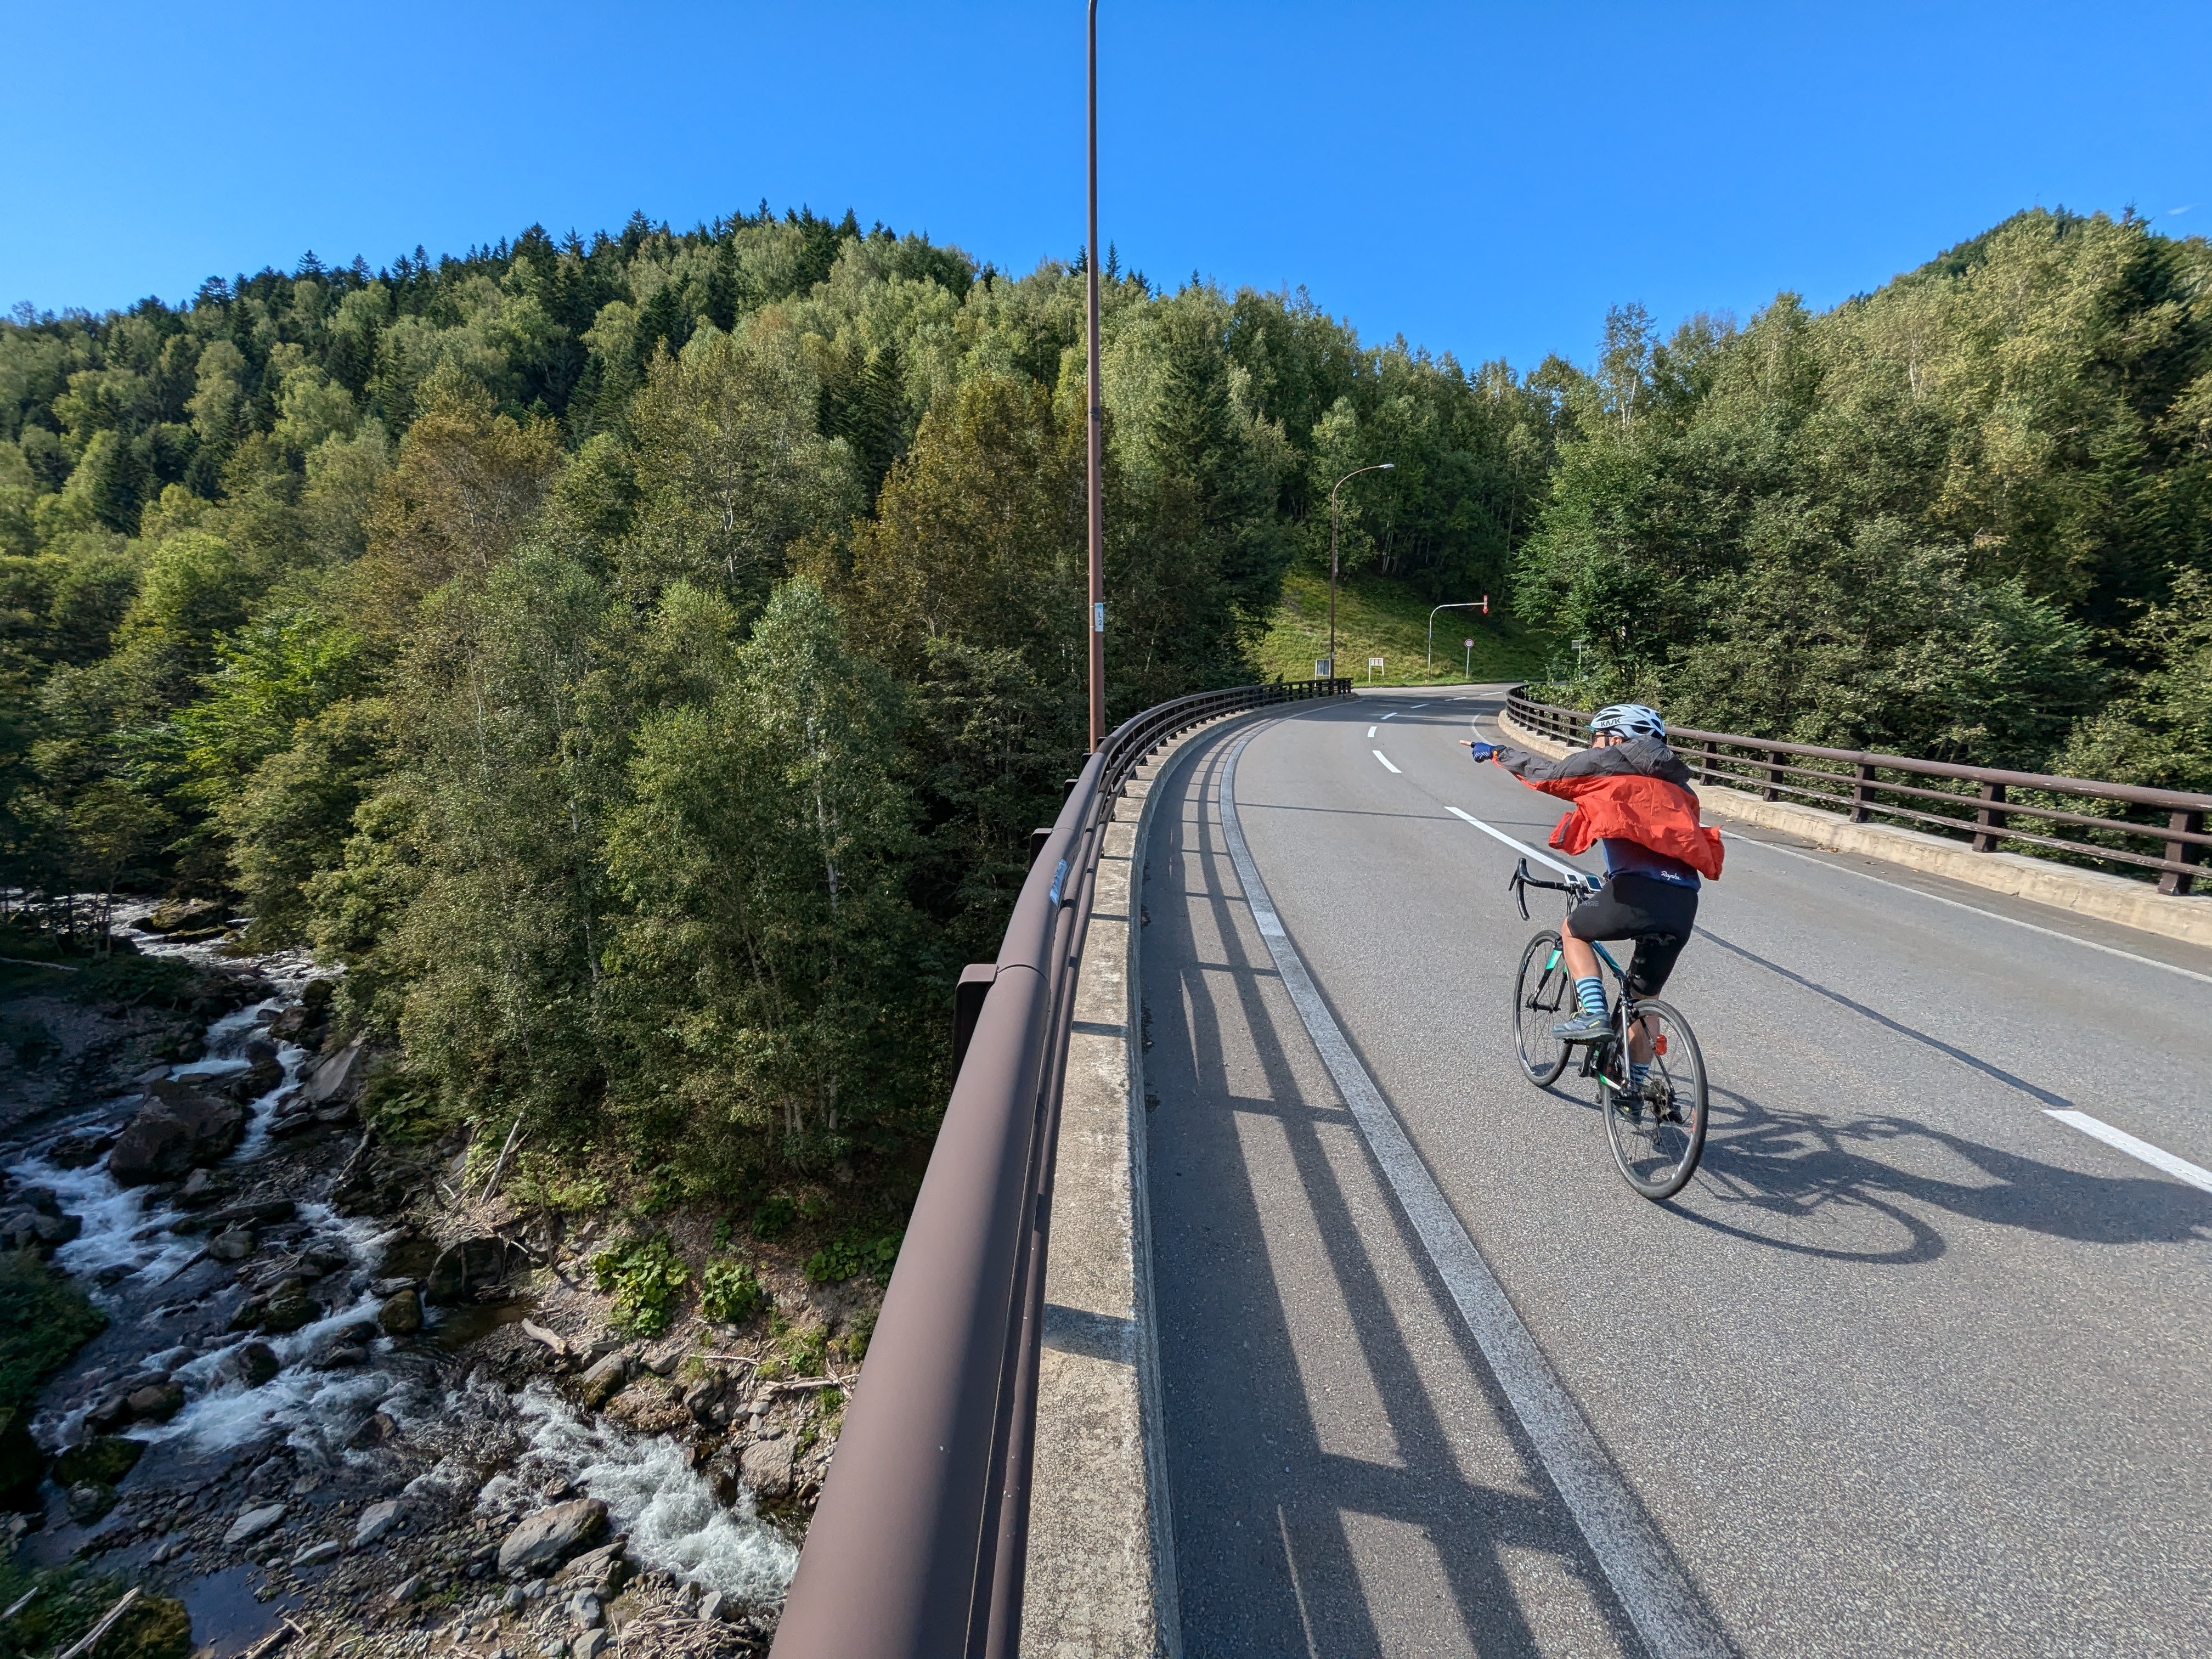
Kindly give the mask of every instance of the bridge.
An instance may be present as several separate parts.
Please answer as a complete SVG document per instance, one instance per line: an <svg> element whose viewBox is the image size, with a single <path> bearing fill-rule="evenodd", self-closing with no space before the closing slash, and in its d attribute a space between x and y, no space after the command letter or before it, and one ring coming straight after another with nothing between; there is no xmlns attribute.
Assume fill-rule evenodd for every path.
<svg viewBox="0 0 2212 1659"><path fill-rule="evenodd" d="M1712 1130L1698 1177L1670 1204L1638 1200L1615 1174L1591 1096L1532 1087L1510 1049L1508 980L1528 934L1504 880L1547 836L1559 805L1468 758L1455 739L1509 717L1503 687L1348 696L1340 684L1304 701L1161 710L1095 761L1049 837L1003 957L969 992L974 1036L776 1646L779 1654L2191 1653L2212 1632L2212 1342L2203 1316L2212 1237L2212 952L2187 884L2204 802L2146 800L2173 840L2133 860L2176 889L2148 926L2131 906L2152 884L2051 866L2041 902L1926 856L1837 850L1779 809L1721 816L1729 860L1668 993L1697 1024L1713 1085ZM1856 757L1837 764L1871 817L1929 793ZM1127 1054L1126 1114L1108 1059ZM1543 741L1518 704L1513 740ZM2081 805L2042 793L2046 820Z"/></svg>

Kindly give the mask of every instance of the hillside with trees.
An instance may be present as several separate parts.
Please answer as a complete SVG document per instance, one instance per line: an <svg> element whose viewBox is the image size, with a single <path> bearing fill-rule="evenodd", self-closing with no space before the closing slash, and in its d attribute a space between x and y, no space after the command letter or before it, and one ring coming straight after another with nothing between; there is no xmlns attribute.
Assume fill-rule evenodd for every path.
<svg viewBox="0 0 2212 1659"><path fill-rule="evenodd" d="M1558 373L1557 467L1516 574L1520 610L1556 633L1558 694L1585 702L1640 696L1692 726L2204 791L2212 781L2212 246L2154 235L2141 219L2025 212L1873 292L1817 314L1786 294L1743 326L1699 316L1662 340L1640 307L1615 310L1595 374Z"/></svg>
<svg viewBox="0 0 2212 1659"><path fill-rule="evenodd" d="M1054 262L1016 279L920 237L764 209L683 234L636 220L619 235L556 242L539 229L465 257L212 279L185 305L16 318L0 334L0 884L22 895L218 896L251 916L250 946L307 945L347 967L338 1017L397 1056L375 1086L381 1121L529 1127L538 1148L592 1148L649 1175L662 1194L754 1191L795 1172L911 1170L945 1098L949 988L962 962L992 956L1036 823L1049 821L1083 748L1083 272ZM1372 350L1302 297L1156 287L1109 261L1105 275L1110 718L1180 693L1242 681L1291 562L1325 556L1328 483L1370 459L1394 459L1393 486L1346 504L1349 562L1444 596L1503 587L1550 467L1551 401L1497 364L1474 374L1400 344Z"/></svg>

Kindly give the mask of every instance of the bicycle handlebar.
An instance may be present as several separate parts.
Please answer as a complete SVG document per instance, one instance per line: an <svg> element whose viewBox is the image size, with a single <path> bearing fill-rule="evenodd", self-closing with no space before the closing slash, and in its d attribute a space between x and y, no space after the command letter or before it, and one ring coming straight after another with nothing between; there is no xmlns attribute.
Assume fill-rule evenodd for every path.
<svg viewBox="0 0 2212 1659"><path fill-rule="evenodd" d="M1586 898L1594 889L1594 885L1585 878L1571 881L1548 881L1532 876L1525 856L1517 861L1516 871L1509 881L1509 889L1514 895L1524 921L1529 918L1524 889L1530 886L1566 893L1576 902Z"/></svg>

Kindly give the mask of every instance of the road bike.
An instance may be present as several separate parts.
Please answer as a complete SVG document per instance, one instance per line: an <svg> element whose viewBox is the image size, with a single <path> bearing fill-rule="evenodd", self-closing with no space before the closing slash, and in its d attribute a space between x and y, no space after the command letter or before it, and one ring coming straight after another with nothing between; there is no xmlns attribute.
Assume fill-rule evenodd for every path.
<svg viewBox="0 0 2212 1659"><path fill-rule="evenodd" d="M1678 1010L1660 1000L1634 997L1626 971L1601 943L1592 947L1616 984L1610 1031L1595 1042L1565 1042L1553 1036L1553 1024L1572 1018L1578 1007L1573 981L1564 963L1560 933L1549 929L1533 937L1523 950L1514 989L1513 1019L1517 1056L1528 1078L1539 1087L1550 1089L1581 1051L1579 1076L1598 1080L1598 1101L1617 1166L1632 1189L1650 1200L1670 1199L1690 1181L1701 1158L1707 1129L1708 1103L1706 1076L1696 1036ZM1525 921L1529 915L1525 890L1532 886L1566 894L1568 912L1594 896L1597 884L1585 876L1550 882L1533 876L1523 857L1509 884ZM1629 1061L1632 1036L1650 1041L1650 1068L1641 1089L1632 1086Z"/></svg>

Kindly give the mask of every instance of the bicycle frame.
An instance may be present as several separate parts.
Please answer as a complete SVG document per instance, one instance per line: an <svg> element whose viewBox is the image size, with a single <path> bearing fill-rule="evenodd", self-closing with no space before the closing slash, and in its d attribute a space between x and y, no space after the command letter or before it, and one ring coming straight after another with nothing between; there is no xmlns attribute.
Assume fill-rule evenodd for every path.
<svg viewBox="0 0 2212 1659"><path fill-rule="evenodd" d="M1626 970L1599 941L1585 941L1612 975L1617 988L1612 1040L1583 1043L1579 1076L1595 1079L1616 1090L1626 1086L1625 1080L1608 1076L1603 1067L1616 1052L1628 1054L1632 1030L1638 1021L1638 1006ZM1530 918L1524 890L1532 886L1566 894L1568 913L1595 895L1598 884L1588 878L1555 882L1535 878L1529 871L1526 856L1519 860L1509 884L1525 921ZM1547 971L1557 964L1558 951L1546 966Z"/></svg>

